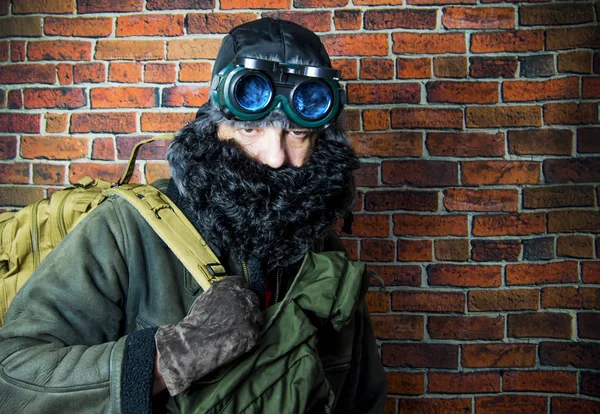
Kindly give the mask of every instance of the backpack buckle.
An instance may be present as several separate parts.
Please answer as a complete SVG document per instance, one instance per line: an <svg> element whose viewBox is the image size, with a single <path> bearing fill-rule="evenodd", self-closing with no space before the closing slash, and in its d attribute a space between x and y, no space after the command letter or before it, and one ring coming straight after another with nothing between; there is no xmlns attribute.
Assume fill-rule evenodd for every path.
<svg viewBox="0 0 600 414"><path fill-rule="evenodd" d="M211 276L216 277L220 277L227 276L227 272L226 272L224 267L219 263L207 263L206 266Z"/></svg>

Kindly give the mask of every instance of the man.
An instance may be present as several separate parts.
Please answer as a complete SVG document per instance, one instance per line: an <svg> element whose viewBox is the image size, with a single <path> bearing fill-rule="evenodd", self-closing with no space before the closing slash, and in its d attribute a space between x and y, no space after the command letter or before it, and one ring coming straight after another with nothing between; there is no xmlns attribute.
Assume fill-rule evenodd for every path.
<svg viewBox="0 0 600 414"><path fill-rule="evenodd" d="M147 412L178 408L171 397L182 395L192 384L230 362L241 359L256 346L263 318L260 311L281 300L290 287L306 253L316 249L340 249L339 242L329 229L336 218L349 214L354 194L352 175L358 162L336 120L345 101L326 52L317 35L290 22L263 19L234 28L224 40L214 65L210 101L199 110L196 119L177 133L167 155L172 175L168 185L158 185L182 210L208 242L231 276L216 283L205 294L169 249L132 207L116 197L101 204L53 250L13 301L0 335L0 406L3 412ZM325 327L320 334L319 355L335 397L335 412L382 412L386 393L385 378L364 300L355 310L348 325L338 332Z"/></svg>

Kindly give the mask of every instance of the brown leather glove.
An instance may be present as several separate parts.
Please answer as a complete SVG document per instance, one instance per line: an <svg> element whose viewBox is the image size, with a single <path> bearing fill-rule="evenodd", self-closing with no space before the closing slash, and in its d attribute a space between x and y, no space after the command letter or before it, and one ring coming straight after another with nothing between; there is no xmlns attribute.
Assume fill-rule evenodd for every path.
<svg viewBox="0 0 600 414"><path fill-rule="evenodd" d="M186 317L177 324L160 327L155 336L157 350L158 366L170 394L174 396L188 388L191 383L250 350L256 345L262 319L262 314L259 308L259 299L247 286L243 277L229 276L213 284L211 288L195 300Z"/></svg>

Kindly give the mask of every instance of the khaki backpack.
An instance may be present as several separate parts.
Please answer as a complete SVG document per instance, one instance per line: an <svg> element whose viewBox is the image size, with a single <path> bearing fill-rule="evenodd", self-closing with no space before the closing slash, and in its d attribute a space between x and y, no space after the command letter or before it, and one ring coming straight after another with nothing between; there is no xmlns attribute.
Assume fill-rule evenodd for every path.
<svg viewBox="0 0 600 414"><path fill-rule="evenodd" d="M123 198L135 207L194 276L202 288L206 290L224 271L217 258L193 226L179 209L167 196L151 185L129 183L134 171L137 154L142 145L158 140L171 140L174 134L165 134L139 142L133 149L126 171L117 183L86 177L73 186L56 192L48 199L42 199L16 212L8 212L0 214L0 327L4 322L4 318L10 304L17 292L25 283L40 263L57 244L91 211L108 197L115 195Z"/></svg>

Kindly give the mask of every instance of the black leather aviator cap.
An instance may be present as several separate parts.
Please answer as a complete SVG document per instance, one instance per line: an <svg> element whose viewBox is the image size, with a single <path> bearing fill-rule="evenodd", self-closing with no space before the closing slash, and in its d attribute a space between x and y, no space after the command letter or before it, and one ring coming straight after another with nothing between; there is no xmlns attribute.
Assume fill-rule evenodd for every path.
<svg viewBox="0 0 600 414"><path fill-rule="evenodd" d="M213 67L212 78L225 67L233 62L236 56L251 57L261 56L266 57L276 56L283 62L289 62L293 59L298 59L310 62L318 66L331 67L331 62L325 48L316 34L305 28L289 21L266 18L243 24L232 29L222 42Z"/></svg>

